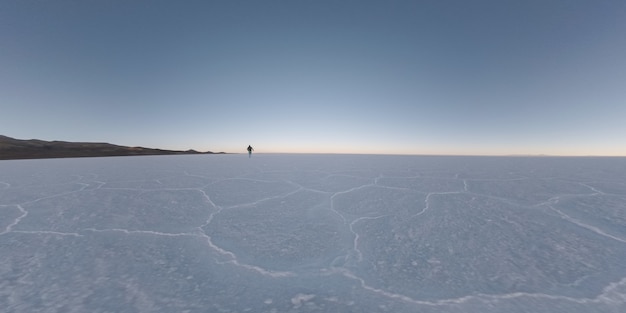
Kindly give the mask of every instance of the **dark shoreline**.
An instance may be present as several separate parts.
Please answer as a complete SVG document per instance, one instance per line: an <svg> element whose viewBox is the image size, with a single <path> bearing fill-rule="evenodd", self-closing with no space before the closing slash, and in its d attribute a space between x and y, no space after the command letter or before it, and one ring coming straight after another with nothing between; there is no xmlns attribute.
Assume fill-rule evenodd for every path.
<svg viewBox="0 0 626 313"><path fill-rule="evenodd" d="M29 140L22 140L0 135L0 160L29 159L62 158L97 157L120 156L170 155L222 154L226 154L223 152L200 152L193 150L182 151L158 149L139 147L132 147L122 146L106 143L76 142L54 141L46 141L33 139Z"/></svg>

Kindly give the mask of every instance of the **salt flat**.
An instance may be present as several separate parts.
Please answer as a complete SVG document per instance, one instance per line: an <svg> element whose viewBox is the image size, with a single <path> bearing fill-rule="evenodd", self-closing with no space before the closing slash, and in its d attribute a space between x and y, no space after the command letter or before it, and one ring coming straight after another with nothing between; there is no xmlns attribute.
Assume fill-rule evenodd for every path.
<svg viewBox="0 0 626 313"><path fill-rule="evenodd" d="M164 156L0 161L0 312L626 312L626 158L384 156L259 154L252 155Z"/></svg>

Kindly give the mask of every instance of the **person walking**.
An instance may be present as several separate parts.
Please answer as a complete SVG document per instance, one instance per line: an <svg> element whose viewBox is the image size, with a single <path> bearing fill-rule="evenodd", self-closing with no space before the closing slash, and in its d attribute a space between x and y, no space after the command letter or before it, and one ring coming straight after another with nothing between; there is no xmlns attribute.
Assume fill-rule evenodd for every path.
<svg viewBox="0 0 626 313"><path fill-rule="evenodd" d="M252 145L249 145L247 148L247 150L249 154L249 159L251 156L251 154L254 149L250 146Z"/></svg>

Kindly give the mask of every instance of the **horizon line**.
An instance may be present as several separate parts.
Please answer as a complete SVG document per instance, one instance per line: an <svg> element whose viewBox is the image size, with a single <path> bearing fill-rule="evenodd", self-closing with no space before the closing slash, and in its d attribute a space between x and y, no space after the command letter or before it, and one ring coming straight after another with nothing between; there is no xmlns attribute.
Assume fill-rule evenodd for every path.
<svg viewBox="0 0 626 313"><path fill-rule="evenodd" d="M349 152L255 152L252 154L299 154L304 155L308 154L327 155L369 155L392 156L430 156L453 157L457 156L464 157L610 157L621 158L626 157L626 155L594 155L590 154L586 155L569 155L547 154L441 154L435 153L431 154L425 153L371 153ZM225 154L247 154L247 152L225 152Z"/></svg>

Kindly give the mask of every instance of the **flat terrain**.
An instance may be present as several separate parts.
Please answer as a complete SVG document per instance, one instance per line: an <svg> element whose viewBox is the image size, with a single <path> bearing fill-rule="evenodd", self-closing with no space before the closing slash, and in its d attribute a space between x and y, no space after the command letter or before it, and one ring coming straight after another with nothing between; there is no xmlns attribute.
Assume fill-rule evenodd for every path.
<svg viewBox="0 0 626 313"><path fill-rule="evenodd" d="M158 156L0 161L0 312L434 312L626 312L626 158L482 157L373 156L355 155L260 155Z"/></svg>

